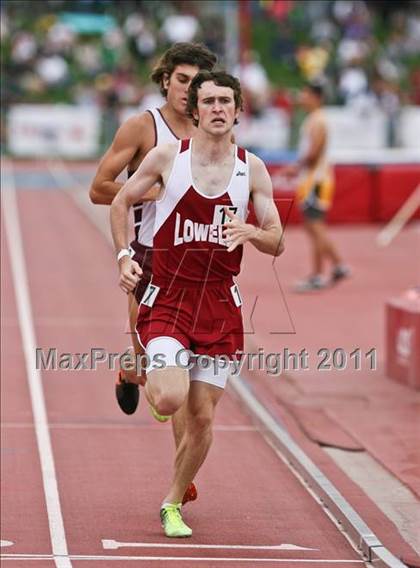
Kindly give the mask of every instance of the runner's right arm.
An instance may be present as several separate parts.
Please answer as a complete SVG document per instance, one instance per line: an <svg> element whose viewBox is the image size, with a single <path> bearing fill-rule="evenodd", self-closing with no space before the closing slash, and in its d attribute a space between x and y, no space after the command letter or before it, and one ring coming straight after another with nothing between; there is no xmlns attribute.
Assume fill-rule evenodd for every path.
<svg viewBox="0 0 420 568"><path fill-rule="evenodd" d="M169 167L172 163L174 155L177 150L178 145L159 145L151 150L146 156L135 173L129 179L115 197L111 206L110 217L112 234L117 255L123 249L128 249L128 215L130 207L143 198L143 197L154 184L162 182ZM142 272L137 262L133 261L128 254L119 260L120 276L119 286L127 293L134 289Z"/></svg>
<svg viewBox="0 0 420 568"><path fill-rule="evenodd" d="M142 158L154 146L154 128L152 123L153 119L149 113L145 112L140 115L129 118L118 130L111 146L107 151L101 160L89 193L91 201L96 204L110 205L113 199L123 185L122 183L115 181L119 174L136 158ZM151 198L155 199L155 195Z"/></svg>

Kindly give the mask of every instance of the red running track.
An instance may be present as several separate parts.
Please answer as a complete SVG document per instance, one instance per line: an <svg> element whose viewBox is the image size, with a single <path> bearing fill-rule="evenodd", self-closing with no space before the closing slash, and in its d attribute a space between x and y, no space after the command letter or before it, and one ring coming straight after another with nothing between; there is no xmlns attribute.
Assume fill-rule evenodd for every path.
<svg viewBox="0 0 420 568"><path fill-rule="evenodd" d="M170 426L157 424L149 417L144 400L133 418L123 415L114 401L114 374L103 368L97 371L44 371L42 378L66 542L72 566L121 568L131 564L130 558L139 565L184 567L205 566L361 566L360 557L314 499L294 476L244 414L236 401L226 393L218 409L213 447L197 479L199 499L185 508L185 519L193 528L193 537L187 541L170 541L162 536L158 515L160 502L168 486L174 454ZM117 287L117 275L110 247L66 194L55 191L17 191L17 197L36 343L41 348L56 347L59 352L87 352L93 347L102 347L111 351L121 351L129 343L125 334L125 298ZM2 349L3 490L2 539L15 543L2 549L4 566L23 567L32 566L53 567L52 549L19 324L10 264L10 246L2 250ZM137 546L104 549L102 539L128 543L157 543L158 547ZM282 544L303 548L292 550L256 549ZM251 548L234 549L232 544ZM21 555L45 555L30 558Z"/></svg>

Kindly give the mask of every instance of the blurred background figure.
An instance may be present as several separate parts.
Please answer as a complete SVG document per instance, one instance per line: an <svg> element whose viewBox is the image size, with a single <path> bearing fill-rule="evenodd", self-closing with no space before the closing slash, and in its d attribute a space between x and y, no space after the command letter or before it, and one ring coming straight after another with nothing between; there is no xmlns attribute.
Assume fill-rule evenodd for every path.
<svg viewBox="0 0 420 568"><path fill-rule="evenodd" d="M259 60L258 53L247 50L242 55L241 62L235 67L234 72L235 76L241 77L241 84L243 89L247 107L249 113L257 115L264 111L269 103L270 91L270 83L265 69Z"/></svg>
<svg viewBox="0 0 420 568"><path fill-rule="evenodd" d="M348 267L344 266L336 247L328 235L325 220L327 212L331 206L334 192L334 175L327 156L328 140L328 130L325 115L323 111L324 94L322 86L316 83L308 83L302 90L299 97L299 101L307 115L301 127L299 139L299 160L284 170L285 174L289 176L299 176L297 195L298 202L303 216L305 229L311 243L311 253L312 271L309 277L296 286L296 292L307 292L321 289L336 283L350 274ZM333 267L331 279L324 279L324 260L329 260Z"/></svg>

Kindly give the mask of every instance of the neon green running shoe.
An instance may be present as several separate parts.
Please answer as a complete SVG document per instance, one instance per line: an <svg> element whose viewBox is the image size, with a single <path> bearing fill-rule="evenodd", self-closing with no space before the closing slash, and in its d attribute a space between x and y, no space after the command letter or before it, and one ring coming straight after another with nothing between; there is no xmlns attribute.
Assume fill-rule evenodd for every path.
<svg viewBox="0 0 420 568"><path fill-rule="evenodd" d="M190 537L192 534L192 529L185 524L182 518L181 511L181 503L175 504L165 503L160 510L160 515L162 526L166 536L171 538Z"/></svg>
<svg viewBox="0 0 420 568"><path fill-rule="evenodd" d="M159 414L153 406L149 404L150 411L153 417L158 421L162 423L163 423L167 422L170 418L170 416L167 416Z"/></svg>

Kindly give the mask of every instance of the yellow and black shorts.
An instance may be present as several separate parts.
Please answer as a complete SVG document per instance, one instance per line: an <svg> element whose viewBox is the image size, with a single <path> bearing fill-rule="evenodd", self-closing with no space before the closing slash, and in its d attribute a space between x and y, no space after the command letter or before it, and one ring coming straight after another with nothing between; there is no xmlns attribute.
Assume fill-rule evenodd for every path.
<svg viewBox="0 0 420 568"><path fill-rule="evenodd" d="M328 172L320 179L316 176L314 172L309 172L300 182L297 189L297 197L298 203L304 217L310 220L320 220L324 218L326 213L331 206L334 190L334 181L332 172Z"/></svg>

